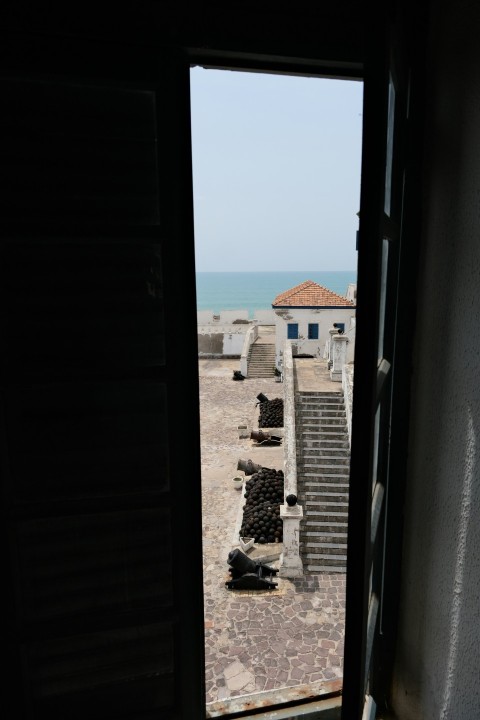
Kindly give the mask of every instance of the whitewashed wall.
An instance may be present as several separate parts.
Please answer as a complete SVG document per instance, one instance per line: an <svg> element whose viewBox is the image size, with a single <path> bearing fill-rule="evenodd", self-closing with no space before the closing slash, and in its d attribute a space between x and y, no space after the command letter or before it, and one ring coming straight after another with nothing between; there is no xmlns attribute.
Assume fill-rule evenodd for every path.
<svg viewBox="0 0 480 720"><path fill-rule="evenodd" d="M288 323L298 323L299 340L292 342L294 353L307 354L322 357L326 341L329 337L329 331L334 322L345 323L345 330L350 329L352 315L355 311L351 308L341 309L317 309L300 308L296 309L275 309L276 323L276 359L277 367L279 366L284 344L287 337L287 329ZM308 323L319 323L319 336L317 340L308 340Z"/></svg>
<svg viewBox="0 0 480 720"><path fill-rule="evenodd" d="M274 325L276 320L276 316L273 309L267 310L254 310L254 321L259 324L268 325Z"/></svg>
<svg viewBox="0 0 480 720"><path fill-rule="evenodd" d="M234 332L232 333L225 333L223 336L223 355L228 356L240 356L241 354L245 337L246 332ZM250 326L246 326L247 329Z"/></svg>
<svg viewBox="0 0 480 720"><path fill-rule="evenodd" d="M199 357L206 356L212 356L219 357L226 356L240 357L242 350L246 333L252 324L227 324L218 322L214 324L198 325L197 330L198 353Z"/></svg>
<svg viewBox="0 0 480 720"><path fill-rule="evenodd" d="M356 317L351 317L349 322L349 326L345 325L345 333L349 341L347 346L346 363L353 363L354 361L355 342L356 328Z"/></svg>
<svg viewBox="0 0 480 720"><path fill-rule="evenodd" d="M252 322L259 324L270 325L274 325L276 317L275 312L271 309L264 309L254 310L253 314L253 318L249 317L249 311L246 309L239 309L235 310L223 310L219 313L215 313L211 310L201 310L197 311L197 325L202 326L211 324L215 325L228 323L230 324L237 320Z"/></svg>
<svg viewBox="0 0 480 720"><path fill-rule="evenodd" d="M239 309L237 310L223 310L219 313L215 313L210 310L205 310L197 311L197 325L200 326L212 324L216 326L219 325L232 324L237 320L245 322L251 322L249 315L249 311L246 309Z"/></svg>

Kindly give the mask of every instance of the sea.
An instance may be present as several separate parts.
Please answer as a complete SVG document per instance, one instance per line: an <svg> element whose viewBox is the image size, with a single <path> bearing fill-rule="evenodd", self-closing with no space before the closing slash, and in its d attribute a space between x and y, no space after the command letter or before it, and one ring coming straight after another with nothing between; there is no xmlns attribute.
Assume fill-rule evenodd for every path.
<svg viewBox="0 0 480 720"><path fill-rule="evenodd" d="M224 310L234 310L247 309L252 319L255 310L271 309L272 303L277 295L307 280L311 280L343 296L346 294L348 285L357 281L357 270L343 271L307 271L261 272L196 272L197 310L210 310L216 314Z"/></svg>

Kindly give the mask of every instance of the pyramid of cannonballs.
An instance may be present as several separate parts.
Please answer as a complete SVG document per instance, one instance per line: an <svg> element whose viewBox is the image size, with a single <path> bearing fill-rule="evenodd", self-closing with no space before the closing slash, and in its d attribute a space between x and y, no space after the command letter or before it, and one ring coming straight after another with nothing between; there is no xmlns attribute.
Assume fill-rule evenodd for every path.
<svg viewBox="0 0 480 720"><path fill-rule="evenodd" d="M253 537L257 544L283 542L283 525L280 515L280 506L283 502L284 494L284 478L283 471L262 467L260 471L252 475L245 483L245 493L246 503L243 509L243 517L240 535L244 537Z"/></svg>
<svg viewBox="0 0 480 720"><path fill-rule="evenodd" d="M259 420L258 424L260 428L272 428L283 427L284 421L284 406L283 399L279 398L276 398L272 400L268 400L259 403Z"/></svg>

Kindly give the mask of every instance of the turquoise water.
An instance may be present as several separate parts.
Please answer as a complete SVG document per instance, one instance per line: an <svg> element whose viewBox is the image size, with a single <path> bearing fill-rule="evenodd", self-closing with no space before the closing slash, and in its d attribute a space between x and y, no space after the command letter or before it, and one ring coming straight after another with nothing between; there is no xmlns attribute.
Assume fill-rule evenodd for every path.
<svg viewBox="0 0 480 720"><path fill-rule="evenodd" d="M196 272L197 298L197 310L210 310L215 313L226 310L248 309L251 318L255 310L271 309L271 304L277 295L307 280L311 280L341 295L345 295L349 283L355 283L357 275L356 270L348 271L328 271L314 272L308 271L276 272Z"/></svg>

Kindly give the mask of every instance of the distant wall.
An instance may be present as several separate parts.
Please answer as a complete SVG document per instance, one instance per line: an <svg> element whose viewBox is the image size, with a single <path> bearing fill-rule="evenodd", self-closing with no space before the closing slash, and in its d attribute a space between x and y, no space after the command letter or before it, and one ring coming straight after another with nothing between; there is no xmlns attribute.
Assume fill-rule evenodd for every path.
<svg viewBox="0 0 480 720"><path fill-rule="evenodd" d="M269 325L275 325L275 312L271 309L264 309L254 310L253 314L253 318L251 318L247 309L239 309L235 310L223 310L216 314L211 310L205 310L197 311L197 325L201 325L233 323L237 321Z"/></svg>
<svg viewBox="0 0 480 720"><path fill-rule="evenodd" d="M197 326L198 356L229 357L240 357L242 350L246 333L251 326L251 323L243 324L225 324L218 322L214 325L210 324Z"/></svg>
<svg viewBox="0 0 480 720"><path fill-rule="evenodd" d="M250 327L262 325L275 325L276 316L274 310L256 310L254 319L249 319L249 311L245 309L225 310L215 315L211 310L197 311L198 356L225 357L241 357L245 337Z"/></svg>
<svg viewBox="0 0 480 720"><path fill-rule="evenodd" d="M268 310L254 310L254 321L264 325L275 325L276 315L273 309Z"/></svg>
<svg viewBox="0 0 480 720"><path fill-rule="evenodd" d="M232 324L237 320L245 322L251 322L249 315L249 311L246 309L241 309L237 310L223 310L218 313L208 310L197 311L197 325L220 324Z"/></svg>

